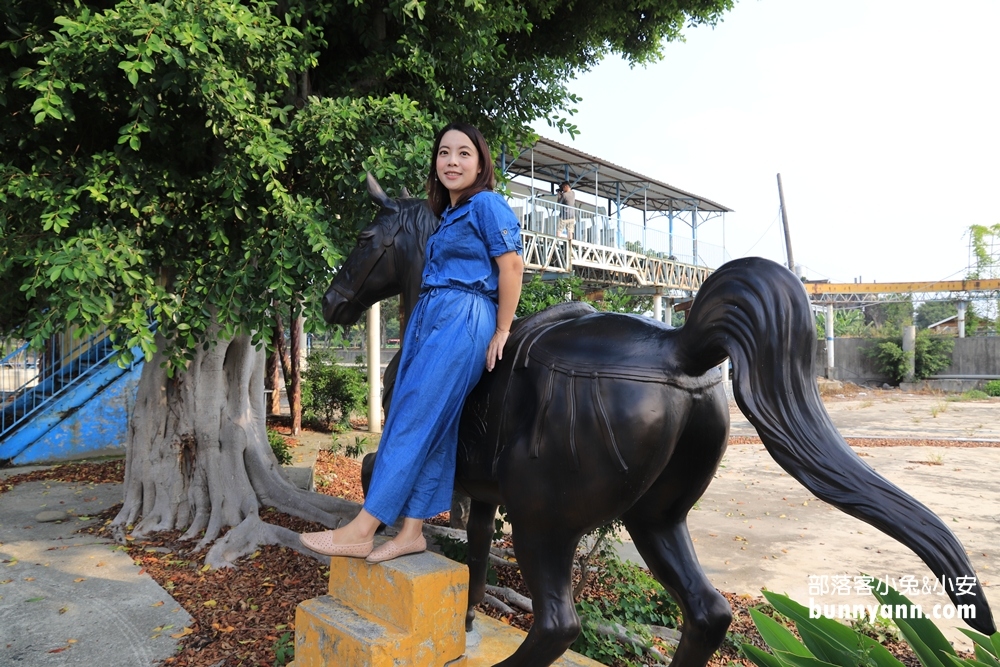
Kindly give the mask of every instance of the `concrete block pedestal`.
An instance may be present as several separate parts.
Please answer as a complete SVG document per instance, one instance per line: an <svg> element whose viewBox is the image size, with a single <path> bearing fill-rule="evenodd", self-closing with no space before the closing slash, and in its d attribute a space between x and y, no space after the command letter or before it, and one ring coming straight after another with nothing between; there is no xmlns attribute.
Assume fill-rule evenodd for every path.
<svg viewBox="0 0 1000 667"><path fill-rule="evenodd" d="M431 552L406 556L377 565L369 565L362 559L332 557L328 595L304 601L297 607L295 622L295 660L289 667L487 667L501 661L513 653L523 640L525 633L488 617L478 614L467 646L465 624L468 595L468 567ZM599 663L568 651L555 665L559 667L601 667Z"/></svg>

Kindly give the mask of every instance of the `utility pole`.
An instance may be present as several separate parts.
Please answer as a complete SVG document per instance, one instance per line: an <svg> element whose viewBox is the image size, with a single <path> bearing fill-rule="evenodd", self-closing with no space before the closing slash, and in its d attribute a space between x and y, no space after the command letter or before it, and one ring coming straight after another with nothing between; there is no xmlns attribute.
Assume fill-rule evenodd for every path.
<svg viewBox="0 0 1000 667"><path fill-rule="evenodd" d="M788 263L788 268L795 274L795 268L790 237L790 232L788 224L787 213L783 195L782 182L780 173L778 173L777 178L781 215L784 233Z"/></svg>

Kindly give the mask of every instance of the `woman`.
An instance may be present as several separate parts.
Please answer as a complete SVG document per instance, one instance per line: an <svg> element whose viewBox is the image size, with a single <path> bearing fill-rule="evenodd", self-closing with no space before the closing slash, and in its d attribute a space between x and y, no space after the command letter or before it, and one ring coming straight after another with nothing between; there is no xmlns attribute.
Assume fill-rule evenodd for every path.
<svg viewBox="0 0 1000 667"><path fill-rule="evenodd" d="M441 218L441 224L428 241L421 293L406 328L391 410L387 419L364 508L350 523L336 530L301 535L303 545L324 555L358 557L374 563L426 550L422 521L450 508L454 478L459 422L464 402L485 369L492 370L502 355L520 294L523 267L519 222L504 199L495 192L494 164L485 140L477 129L464 123L451 123L437 135L427 184L428 204ZM400 515L405 518L397 537L373 550L373 536L380 523L393 525Z"/></svg>

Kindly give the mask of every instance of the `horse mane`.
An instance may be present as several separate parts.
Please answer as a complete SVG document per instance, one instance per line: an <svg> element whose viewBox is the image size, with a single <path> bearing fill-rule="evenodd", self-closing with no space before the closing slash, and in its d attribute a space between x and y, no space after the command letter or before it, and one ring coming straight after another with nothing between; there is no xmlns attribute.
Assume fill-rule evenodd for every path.
<svg viewBox="0 0 1000 667"><path fill-rule="evenodd" d="M406 234L412 236L417 247L422 251L426 246L428 238L438 227L440 220L430 209L426 200L415 198L401 198L396 200L399 206L399 216L402 229Z"/></svg>

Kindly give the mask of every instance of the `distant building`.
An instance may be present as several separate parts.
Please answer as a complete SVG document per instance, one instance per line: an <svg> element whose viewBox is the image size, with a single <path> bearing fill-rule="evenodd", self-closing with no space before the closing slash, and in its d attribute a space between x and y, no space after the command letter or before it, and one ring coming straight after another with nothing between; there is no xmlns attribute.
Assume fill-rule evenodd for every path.
<svg viewBox="0 0 1000 667"><path fill-rule="evenodd" d="M953 315L930 325L926 328L933 334L946 335L958 335L958 315Z"/></svg>

